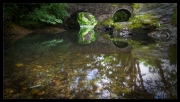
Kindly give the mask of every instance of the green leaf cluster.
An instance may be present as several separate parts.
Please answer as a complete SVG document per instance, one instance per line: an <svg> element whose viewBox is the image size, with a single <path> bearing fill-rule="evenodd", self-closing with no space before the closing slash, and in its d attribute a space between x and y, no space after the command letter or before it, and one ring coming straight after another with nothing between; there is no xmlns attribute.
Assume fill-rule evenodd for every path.
<svg viewBox="0 0 180 102"><path fill-rule="evenodd" d="M67 6L68 8L67 4L56 3L53 3L49 4L41 4L41 7L39 8L35 8L35 10L27 15L26 17L35 21L39 21L52 24L61 23L62 23L62 21L65 17L69 17L69 15L65 9Z"/></svg>
<svg viewBox="0 0 180 102"><path fill-rule="evenodd" d="M68 8L69 8L68 4L64 3L32 3L30 4L4 4L3 10L4 10L3 16L3 20L8 21L19 21L23 20L30 21L42 22L52 24L63 23L63 20L67 19L65 18L70 16L66 10Z"/></svg>

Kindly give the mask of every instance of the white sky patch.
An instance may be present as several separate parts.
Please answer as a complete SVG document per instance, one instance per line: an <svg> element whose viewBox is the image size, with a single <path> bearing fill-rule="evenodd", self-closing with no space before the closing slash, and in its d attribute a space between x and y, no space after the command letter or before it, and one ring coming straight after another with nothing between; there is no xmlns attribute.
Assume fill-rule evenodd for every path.
<svg viewBox="0 0 180 102"><path fill-rule="evenodd" d="M112 66L106 66L107 70L108 69L112 68Z"/></svg>
<svg viewBox="0 0 180 102"><path fill-rule="evenodd" d="M112 74L112 71L109 71L109 74Z"/></svg>
<svg viewBox="0 0 180 102"><path fill-rule="evenodd" d="M155 80L160 80L161 78L159 74L157 73L150 73L149 71L149 67L146 67L143 63L139 63L141 73L143 81L145 82L149 80L153 81L152 82L151 85L156 85ZM145 85L145 84L144 83L144 85Z"/></svg>
<svg viewBox="0 0 180 102"><path fill-rule="evenodd" d="M93 64L88 64L85 66L89 67Z"/></svg>
<svg viewBox="0 0 180 102"><path fill-rule="evenodd" d="M139 65L142 77L143 81L143 84L146 90L147 88L147 91L150 90L149 87L154 87L152 86L156 87L156 85L157 87L156 82L160 82L161 78L159 74L157 73L159 72L151 73L149 71L149 67L146 67L143 63L139 63ZM156 94L155 97L156 98L164 98L164 94L165 96L164 92L157 91L155 94ZM138 75L138 80L140 80L139 76Z"/></svg>
<svg viewBox="0 0 180 102"><path fill-rule="evenodd" d="M107 65L103 62L101 62L101 66L105 66Z"/></svg>
<svg viewBox="0 0 180 102"><path fill-rule="evenodd" d="M88 70L86 71L87 75L87 77L86 75L87 80L91 80L97 77L98 69L94 69L92 70Z"/></svg>
<svg viewBox="0 0 180 102"><path fill-rule="evenodd" d="M127 83L125 82L122 83L124 84L122 85L127 86Z"/></svg>
<svg viewBox="0 0 180 102"><path fill-rule="evenodd" d="M99 98L104 99L109 99L110 97L110 92L107 90L103 90L102 93L101 97Z"/></svg>

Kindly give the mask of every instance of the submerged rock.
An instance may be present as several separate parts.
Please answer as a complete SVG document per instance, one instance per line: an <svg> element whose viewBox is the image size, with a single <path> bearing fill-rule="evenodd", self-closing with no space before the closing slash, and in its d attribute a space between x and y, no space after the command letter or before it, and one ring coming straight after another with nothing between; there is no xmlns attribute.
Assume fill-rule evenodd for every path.
<svg viewBox="0 0 180 102"><path fill-rule="evenodd" d="M153 31L149 33L148 32L148 36L149 36L158 40L165 41L165 40L169 40L171 37L171 31L167 29L161 29L163 30L159 30Z"/></svg>

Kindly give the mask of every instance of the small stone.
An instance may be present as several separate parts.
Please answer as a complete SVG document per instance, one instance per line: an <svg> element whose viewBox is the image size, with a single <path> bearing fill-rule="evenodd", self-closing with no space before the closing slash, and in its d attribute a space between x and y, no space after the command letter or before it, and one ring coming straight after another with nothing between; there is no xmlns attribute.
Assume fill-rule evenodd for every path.
<svg viewBox="0 0 180 102"><path fill-rule="evenodd" d="M47 74L47 76L53 76L51 74Z"/></svg>
<svg viewBox="0 0 180 102"><path fill-rule="evenodd" d="M42 91L37 94L38 95L44 95L45 93L45 91Z"/></svg>
<svg viewBox="0 0 180 102"><path fill-rule="evenodd" d="M36 89L35 89L31 91L33 92L32 93L33 95L38 93L40 91Z"/></svg>
<svg viewBox="0 0 180 102"><path fill-rule="evenodd" d="M37 68L42 68L42 66L37 65Z"/></svg>
<svg viewBox="0 0 180 102"><path fill-rule="evenodd" d="M10 94L14 92L15 91L11 90L9 92Z"/></svg>
<svg viewBox="0 0 180 102"><path fill-rule="evenodd" d="M61 83L59 81L55 81L55 84L58 85Z"/></svg>
<svg viewBox="0 0 180 102"><path fill-rule="evenodd" d="M23 65L23 63L18 63L17 62L16 67L22 67Z"/></svg>
<svg viewBox="0 0 180 102"><path fill-rule="evenodd" d="M23 91L27 90L27 87L23 87L22 89Z"/></svg>

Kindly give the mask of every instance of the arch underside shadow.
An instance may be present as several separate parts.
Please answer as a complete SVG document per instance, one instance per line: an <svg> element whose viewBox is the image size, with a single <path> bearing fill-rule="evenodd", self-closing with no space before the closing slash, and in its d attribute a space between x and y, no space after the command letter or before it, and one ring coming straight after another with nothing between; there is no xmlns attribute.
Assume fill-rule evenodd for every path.
<svg viewBox="0 0 180 102"><path fill-rule="evenodd" d="M64 28L67 30L74 29L80 29L80 26L77 20L78 14L78 13L83 12L87 12L94 16L96 18L92 13L87 11L88 10L77 10L71 13L69 18L67 18L64 24L65 24Z"/></svg>

